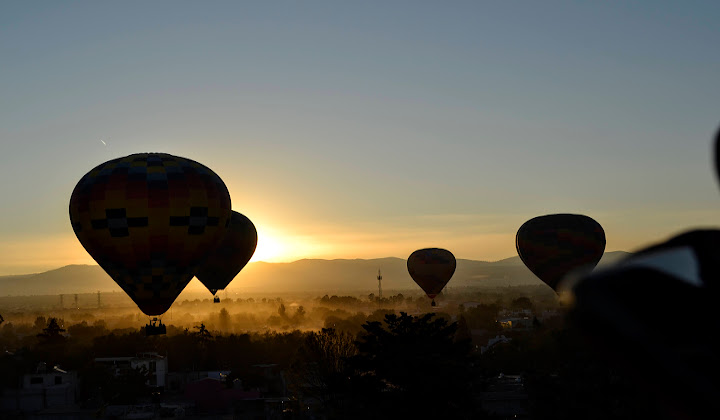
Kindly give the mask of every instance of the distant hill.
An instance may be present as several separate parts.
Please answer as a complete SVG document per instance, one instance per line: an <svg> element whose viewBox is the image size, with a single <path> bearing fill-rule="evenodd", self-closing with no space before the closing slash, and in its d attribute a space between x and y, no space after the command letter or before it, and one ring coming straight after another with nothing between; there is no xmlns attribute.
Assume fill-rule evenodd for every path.
<svg viewBox="0 0 720 420"><path fill-rule="evenodd" d="M272 263L260 262L250 263L234 280L228 289L233 292L272 293L295 292L318 292L334 294L362 291L372 292L377 290L376 272L381 269L383 277L382 283L384 291L413 289L417 287L408 274L405 259L391 257L376 259L339 259L333 260L305 259L289 263ZM115 282L97 265L71 265L42 273L13 276L0 276L0 296L43 295L104 292L122 292ZM459 259L457 270L450 283L452 287L471 286L508 286L542 284L524 265L518 256L498 261L491 262ZM607 252L599 264L603 265L614 262L630 254L622 251ZM195 278L187 287L186 291L203 291L204 287Z"/></svg>

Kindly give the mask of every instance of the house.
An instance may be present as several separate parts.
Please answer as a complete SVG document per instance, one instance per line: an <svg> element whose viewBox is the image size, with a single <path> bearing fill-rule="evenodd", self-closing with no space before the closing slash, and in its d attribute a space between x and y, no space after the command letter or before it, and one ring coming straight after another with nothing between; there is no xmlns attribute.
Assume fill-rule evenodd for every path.
<svg viewBox="0 0 720 420"><path fill-rule="evenodd" d="M101 366L105 366L114 370L115 376L121 376L125 371L137 369L145 369L149 374L149 378L146 383L148 386L166 388L168 369L168 362L167 358L154 352L146 352L140 353L135 356L121 357L113 357L95 358L95 363Z"/></svg>
<svg viewBox="0 0 720 420"><path fill-rule="evenodd" d="M41 410L75 407L78 384L77 372L71 371L64 371L57 366L49 367L44 363L40 363L35 372L23 375L19 389L5 389L0 400L0 412L20 411L25 412L37 412Z"/></svg>

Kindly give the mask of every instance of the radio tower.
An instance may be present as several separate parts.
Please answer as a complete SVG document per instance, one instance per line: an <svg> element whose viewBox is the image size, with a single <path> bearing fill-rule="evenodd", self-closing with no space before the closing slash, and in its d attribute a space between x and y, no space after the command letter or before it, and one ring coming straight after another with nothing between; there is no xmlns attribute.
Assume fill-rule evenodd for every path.
<svg viewBox="0 0 720 420"><path fill-rule="evenodd" d="M79 309L78 302L78 294L75 294L74 297L75 309Z"/></svg>
<svg viewBox="0 0 720 420"><path fill-rule="evenodd" d="M100 291L97 291L97 307L100 308L101 308L101 295Z"/></svg>
<svg viewBox="0 0 720 420"><path fill-rule="evenodd" d="M381 287L382 275L380 270L379 268L377 277L378 283L378 292L379 290L378 297L381 298L382 298L382 285Z"/></svg>
<svg viewBox="0 0 720 420"><path fill-rule="evenodd" d="M60 308L62 309L64 308L63 299L64 295L62 294L60 294Z"/></svg>

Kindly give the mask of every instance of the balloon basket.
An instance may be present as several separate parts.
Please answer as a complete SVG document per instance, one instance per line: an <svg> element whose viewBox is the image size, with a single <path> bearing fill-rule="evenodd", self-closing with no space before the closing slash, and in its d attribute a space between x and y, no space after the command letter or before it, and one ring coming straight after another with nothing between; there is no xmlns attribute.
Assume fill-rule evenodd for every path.
<svg viewBox="0 0 720 420"><path fill-rule="evenodd" d="M432 299L431 305L432 307L436 307L437 305L435 301L433 300Z"/></svg>
<svg viewBox="0 0 720 420"><path fill-rule="evenodd" d="M166 326L157 318L153 318L145 327L146 336L161 335L166 334Z"/></svg>
<svg viewBox="0 0 720 420"><path fill-rule="evenodd" d="M220 303L220 298L217 296L216 295L213 299L213 303Z"/></svg>

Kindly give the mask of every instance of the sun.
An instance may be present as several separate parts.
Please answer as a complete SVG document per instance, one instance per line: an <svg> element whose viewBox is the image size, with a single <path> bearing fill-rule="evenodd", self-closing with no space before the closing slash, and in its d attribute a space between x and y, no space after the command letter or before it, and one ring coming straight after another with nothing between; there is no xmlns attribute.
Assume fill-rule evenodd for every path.
<svg viewBox="0 0 720 420"><path fill-rule="evenodd" d="M269 262L277 262L284 261L287 257L287 247L277 236L263 232L258 231L258 240L256 249L250 262L260 261Z"/></svg>

